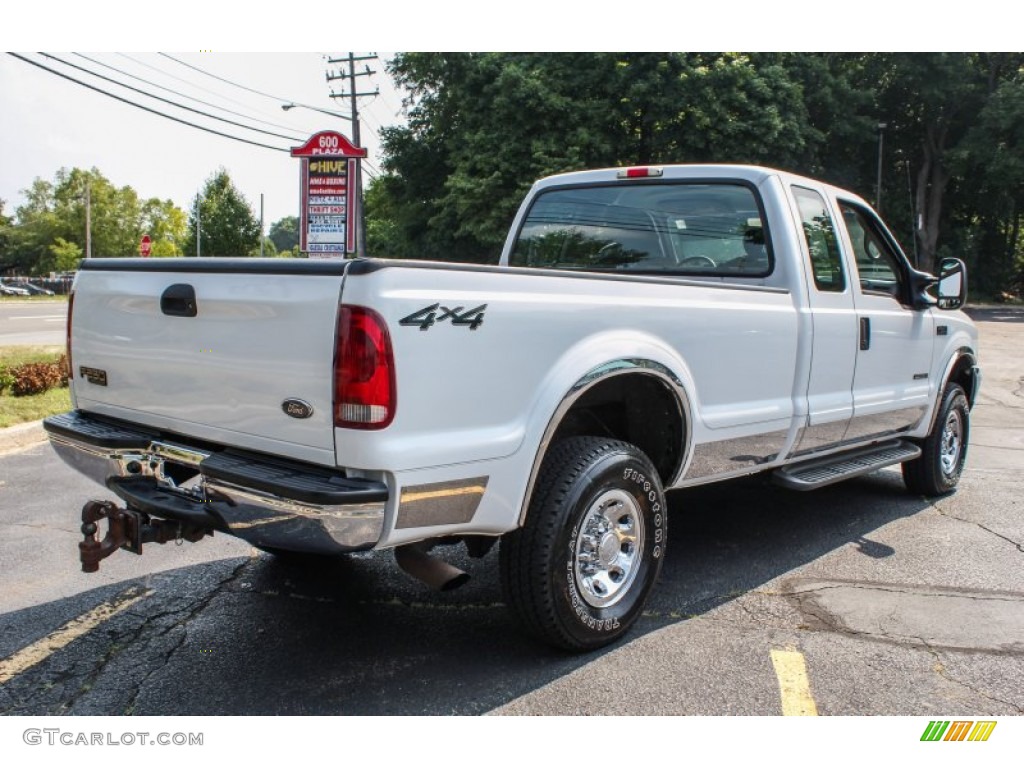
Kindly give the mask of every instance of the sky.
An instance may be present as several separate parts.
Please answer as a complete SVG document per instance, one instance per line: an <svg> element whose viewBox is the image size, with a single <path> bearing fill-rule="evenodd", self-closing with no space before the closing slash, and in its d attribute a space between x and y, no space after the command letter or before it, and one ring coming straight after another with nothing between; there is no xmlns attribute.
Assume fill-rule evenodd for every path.
<svg viewBox="0 0 1024 768"><path fill-rule="evenodd" d="M51 181L60 167L98 168L115 186L131 185L142 198L170 199L186 211L207 178L223 165L258 217L261 193L266 227L283 217L299 214L299 160L285 152L252 146L190 127L120 102L5 54L0 56L0 104L4 109L0 130L0 198L8 202L4 210L10 214L25 199L21 193L37 176ZM293 102L345 115L349 113L348 99L331 100L330 89L347 91L347 81L326 82L325 73L340 67L325 60L347 55L348 51L319 53L170 53L171 58L155 53L51 53L61 60L201 111L294 139L257 133L159 102L33 52L21 56L154 109L222 132L285 149L297 146L318 130L338 130L350 137L350 122L303 107L282 111L281 104ZM386 72L383 59L362 63L377 74L356 78L359 91L380 90L380 96L359 98L362 142L369 152L367 172L380 173L380 128L403 123L402 98ZM181 92L185 97L159 89L157 84ZM242 87L264 92L275 99L252 93Z"/></svg>

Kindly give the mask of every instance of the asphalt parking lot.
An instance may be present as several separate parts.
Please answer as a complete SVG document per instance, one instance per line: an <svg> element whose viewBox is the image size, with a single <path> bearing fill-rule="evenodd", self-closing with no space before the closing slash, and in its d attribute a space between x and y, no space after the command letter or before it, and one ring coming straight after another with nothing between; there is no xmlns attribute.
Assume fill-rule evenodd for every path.
<svg viewBox="0 0 1024 768"><path fill-rule="evenodd" d="M7 583L0 595L0 713L34 715L414 714L919 715L997 716L1024 714L1024 309L978 309L984 384L973 414L968 466L957 493L933 502L906 494L899 473L887 470L806 495L777 488L758 477L672 494L667 557L658 589L635 631L612 649L582 657L556 653L520 635L501 603L495 552L475 561L452 549L452 559L474 577L466 587L451 593L431 594L397 570L389 553L370 553L337 561L281 561L221 535L192 546L155 545L141 558L123 552L103 562L99 574L83 575L77 567L78 513L85 498L105 498L105 492L63 465L44 442L0 456L0 569Z"/></svg>

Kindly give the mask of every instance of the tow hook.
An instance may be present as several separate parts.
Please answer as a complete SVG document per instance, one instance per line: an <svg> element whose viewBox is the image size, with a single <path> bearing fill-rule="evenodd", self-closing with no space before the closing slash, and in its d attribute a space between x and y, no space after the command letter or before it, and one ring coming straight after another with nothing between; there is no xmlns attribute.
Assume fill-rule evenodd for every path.
<svg viewBox="0 0 1024 768"><path fill-rule="evenodd" d="M100 562L120 548L141 556L144 543L197 542L207 535L213 535L213 530L192 524L160 519L154 519L143 513L117 507L113 502L92 500L83 505L81 531L85 540L79 543L80 557L83 572L89 573L98 572ZM97 540L98 522L104 518L108 521L107 531L102 541Z"/></svg>

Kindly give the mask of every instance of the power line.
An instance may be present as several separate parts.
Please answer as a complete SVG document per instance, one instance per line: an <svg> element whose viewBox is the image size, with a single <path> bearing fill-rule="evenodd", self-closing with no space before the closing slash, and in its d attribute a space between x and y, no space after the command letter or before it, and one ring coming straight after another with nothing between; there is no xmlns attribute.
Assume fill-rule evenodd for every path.
<svg viewBox="0 0 1024 768"><path fill-rule="evenodd" d="M82 81L15 53L8 52L12 57L62 78L107 96L121 102L148 112L188 126L232 140L267 149L288 153L288 149L265 144L218 131L159 111L109 92L91 84Z"/></svg>
<svg viewBox="0 0 1024 768"><path fill-rule="evenodd" d="M73 54L92 63L139 81L146 84L204 105L227 113L246 118L265 125L290 130L292 126L267 121L249 114L238 112L173 89L118 68L80 53Z"/></svg>
<svg viewBox="0 0 1024 768"><path fill-rule="evenodd" d="M166 53L159 52L159 55L167 58L179 64L202 74L246 91L280 102L293 102L294 100L283 97L276 96L260 91L213 74L193 65L178 59Z"/></svg>
<svg viewBox="0 0 1024 768"><path fill-rule="evenodd" d="M127 59L137 64L152 70L164 76L178 81L198 90L203 91L240 106L248 108L250 105L219 92L208 88L168 72L147 62L135 58L127 54L118 52L117 55Z"/></svg>
<svg viewBox="0 0 1024 768"><path fill-rule="evenodd" d="M56 61L67 66L147 97L193 113L251 131L296 142L302 142L300 138L277 133L250 126L242 123L208 113L150 93L144 90L123 83L117 80L95 72L87 68L71 63L51 54L39 52L45 57Z"/></svg>

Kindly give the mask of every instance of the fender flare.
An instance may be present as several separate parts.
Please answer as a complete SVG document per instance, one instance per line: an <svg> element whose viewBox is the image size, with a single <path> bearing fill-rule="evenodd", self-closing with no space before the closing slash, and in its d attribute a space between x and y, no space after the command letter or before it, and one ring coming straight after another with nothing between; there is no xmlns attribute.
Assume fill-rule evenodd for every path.
<svg viewBox="0 0 1024 768"><path fill-rule="evenodd" d="M683 436L684 443L677 464L673 470L670 482L665 485L670 488L680 477L692 452L694 436L693 423L693 411L690 397L681 378L667 366L654 360L642 358L619 358L594 367L578 379L562 397L548 421L535 454L522 502L518 519L519 527L523 525L540 469L551 442L564 417L580 397L596 385L616 376L627 375L646 375L660 380L674 396L684 425Z"/></svg>

